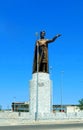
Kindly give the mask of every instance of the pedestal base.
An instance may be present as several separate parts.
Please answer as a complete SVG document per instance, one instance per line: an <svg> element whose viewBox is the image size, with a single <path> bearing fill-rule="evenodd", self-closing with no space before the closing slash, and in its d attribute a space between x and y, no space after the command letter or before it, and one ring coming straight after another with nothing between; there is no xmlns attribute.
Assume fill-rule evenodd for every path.
<svg viewBox="0 0 83 130"><path fill-rule="evenodd" d="M39 74L35 73L32 75L32 80L30 82L30 113L33 114L37 113L40 114L46 114L44 113L50 114L52 110L52 80L51 82L50 77L48 73L38 73ZM38 81L37 79L37 75L38 76Z"/></svg>

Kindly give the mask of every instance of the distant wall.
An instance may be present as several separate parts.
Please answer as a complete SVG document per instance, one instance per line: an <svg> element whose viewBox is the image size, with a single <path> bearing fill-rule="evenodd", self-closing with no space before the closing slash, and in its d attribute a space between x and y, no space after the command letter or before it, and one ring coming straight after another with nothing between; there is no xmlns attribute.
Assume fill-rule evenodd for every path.
<svg viewBox="0 0 83 130"><path fill-rule="evenodd" d="M69 119L67 120L72 119L76 119L74 120L79 119L83 119L83 111L79 111L81 112L74 112L70 113L58 112L49 114L47 113L46 115L46 113L42 115L43 114L38 114L38 119L41 120L59 120L57 119L62 120ZM35 120L35 115L32 115L28 112L18 112L4 111L5 112L0 112L0 120L3 119L21 119L26 120L24 119L29 120Z"/></svg>

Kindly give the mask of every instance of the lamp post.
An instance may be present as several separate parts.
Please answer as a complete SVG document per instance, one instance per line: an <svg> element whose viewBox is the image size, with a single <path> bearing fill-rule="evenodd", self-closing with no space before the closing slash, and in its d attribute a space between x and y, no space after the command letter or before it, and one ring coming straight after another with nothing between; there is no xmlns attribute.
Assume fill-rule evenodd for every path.
<svg viewBox="0 0 83 130"><path fill-rule="evenodd" d="M15 110L15 105L16 97L14 97L14 112Z"/></svg>
<svg viewBox="0 0 83 130"><path fill-rule="evenodd" d="M60 85L60 89L61 101L61 112L63 107L62 105L63 101L63 96L62 92L63 86L63 77L64 71L61 71L61 80Z"/></svg>
<svg viewBox="0 0 83 130"><path fill-rule="evenodd" d="M50 66L50 75L52 78L52 66Z"/></svg>
<svg viewBox="0 0 83 130"><path fill-rule="evenodd" d="M51 93L52 95L51 96L52 98L50 99L51 101L51 108L50 108L52 112L53 110L53 88L53 84L52 84ZM52 80L52 66L49 67L50 71L50 75L51 79ZM51 80L51 84L52 82Z"/></svg>
<svg viewBox="0 0 83 130"><path fill-rule="evenodd" d="M36 121L38 118L38 72L39 64L38 60L39 56L39 47L37 43L37 79L36 92L36 106L35 119ZM38 39L38 32L35 33L37 34L35 34L37 38L36 43Z"/></svg>

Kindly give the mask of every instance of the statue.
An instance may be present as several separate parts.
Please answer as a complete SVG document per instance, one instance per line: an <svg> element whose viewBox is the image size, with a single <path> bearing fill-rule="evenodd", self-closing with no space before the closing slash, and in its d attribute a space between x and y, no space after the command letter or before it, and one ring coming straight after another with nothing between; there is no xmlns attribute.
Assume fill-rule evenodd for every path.
<svg viewBox="0 0 83 130"><path fill-rule="evenodd" d="M45 31L41 31L40 34L40 39L36 41L35 49L34 58L33 69L33 73L41 72L48 73L49 73L48 60L48 43L54 42L57 38L61 36L61 34L58 34L54 37L53 38L48 40L49 39L44 39L45 33Z"/></svg>

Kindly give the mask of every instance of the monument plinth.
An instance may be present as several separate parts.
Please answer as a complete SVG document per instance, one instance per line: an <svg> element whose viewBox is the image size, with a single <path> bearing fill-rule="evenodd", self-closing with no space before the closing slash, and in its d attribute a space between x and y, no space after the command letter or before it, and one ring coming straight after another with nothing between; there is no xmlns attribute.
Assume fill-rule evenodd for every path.
<svg viewBox="0 0 83 130"><path fill-rule="evenodd" d="M34 73L32 76L32 80L30 82L30 112L31 114L35 114L36 112L36 111L40 114L47 113L47 114L51 113L52 109L52 81L50 79L50 75L47 73L40 73L39 71L38 75L36 74L38 73ZM38 76L38 83L37 81L37 75Z"/></svg>

